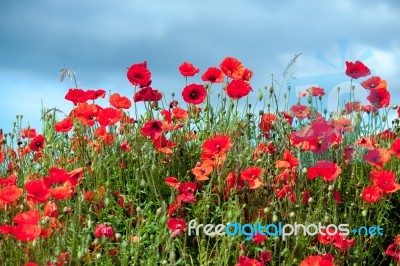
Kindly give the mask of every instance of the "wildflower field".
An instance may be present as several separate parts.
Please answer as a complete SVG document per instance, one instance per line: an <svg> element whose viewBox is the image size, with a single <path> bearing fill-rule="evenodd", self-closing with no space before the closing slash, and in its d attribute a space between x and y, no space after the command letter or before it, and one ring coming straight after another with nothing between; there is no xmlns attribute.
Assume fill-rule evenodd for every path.
<svg viewBox="0 0 400 266"><path fill-rule="evenodd" d="M170 96L152 87L151 66L144 62L134 64L128 68L126 75L132 86L132 95L124 95L100 89L95 90L78 88L74 73L67 69L62 69L62 79L69 78L76 84L65 93L65 100L71 101L71 111L66 114L55 108L42 110L43 128L29 128L18 115L12 132L0 132L0 265L302 265L400 265L400 129L399 124L400 108L392 102L388 84L382 77L371 75L370 69L361 62L346 62L346 72L351 86L334 90L347 90L349 96L344 104L338 101L336 112L328 113L323 103L325 88L311 87L300 93L295 100L289 100L290 86L280 93L273 83L264 88L253 88L251 84L252 71L236 58L227 57L217 66L202 71L187 61L177 67L177 79L182 80L182 88ZM368 91L368 105L363 105L355 95L355 81ZM303 224L297 233L282 238L282 226ZM261 225L272 225L268 231L254 229ZM107 105L99 106L99 98L108 99ZM239 225L255 225L240 232ZM234 224L233 230L221 230L228 224ZM310 223L322 227L305 229ZM339 230L336 226L347 224L346 230Z"/></svg>

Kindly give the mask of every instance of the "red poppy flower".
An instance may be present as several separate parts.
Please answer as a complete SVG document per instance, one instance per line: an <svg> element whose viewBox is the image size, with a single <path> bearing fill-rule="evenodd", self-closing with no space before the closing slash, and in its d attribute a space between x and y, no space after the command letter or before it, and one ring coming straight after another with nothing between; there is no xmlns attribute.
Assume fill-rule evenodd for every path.
<svg viewBox="0 0 400 266"><path fill-rule="evenodd" d="M6 186L0 189L0 206L5 203L7 204L11 204L18 200L22 194L23 193L23 189L19 188L14 185L10 185L12 186Z"/></svg>
<svg viewBox="0 0 400 266"><path fill-rule="evenodd" d="M227 184L229 189L233 189L237 191L241 191L244 187L245 186L245 182L240 178L238 178L234 172L230 172L232 173L229 173L226 179Z"/></svg>
<svg viewBox="0 0 400 266"><path fill-rule="evenodd" d="M398 117L400 117L400 106L397 111L398 113Z"/></svg>
<svg viewBox="0 0 400 266"><path fill-rule="evenodd" d="M240 178L243 180L248 181L252 180L256 178L259 178L263 172L263 169L259 167L250 167L240 172Z"/></svg>
<svg viewBox="0 0 400 266"><path fill-rule="evenodd" d="M57 184L61 185L65 183L65 182L69 180L69 176L66 170L57 168L56 167L52 167L49 171L49 176L44 177L43 180L45 184L47 187L51 187L53 184Z"/></svg>
<svg viewBox="0 0 400 266"><path fill-rule="evenodd" d="M196 183L192 182L183 182L185 183L181 183L178 187L178 192L179 190L180 194L184 194L187 195L192 194L192 195L196 192L197 188L197 187Z"/></svg>
<svg viewBox="0 0 400 266"><path fill-rule="evenodd" d="M232 80L225 88L225 90L228 96L232 99L236 100L241 98L249 94L249 93L252 89L252 88L248 82L238 79L234 79L236 80Z"/></svg>
<svg viewBox="0 0 400 266"><path fill-rule="evenodd" d="M361 110L361 103L359 102L348 102L350 103L346 103L345 106L347 113L347 114L351 114L353 112L357 112Z"/></svg>
<svg viewBox="0 0 400 266"><path fill-rule="evenodd" d="M244 68L241 78L241 80L248 82L249 82L253 75L253 73L250 69Z"/></svg>
<svg viewBox="0 0 400 266"><path fill-rule="evenodd" d="M57 204L53 201L48 201L45 205L43 211L43 217L52 217L57 218L58 216L58 209Z"/></svg>
<svg viewBox="0 0 400 266"><path fill-rule="evenodd" d="M26 212L16 214L13 220L14 223L19 224L37 224L39 221L39 211L35 210L31 210Z"/></svg>
<svg viewBox="0 0 400 266"><path fill-rule="evenodd" d="M299 165L299 162L297 158L287 149L284 151L283 160L278 160L277 159L275 168L289 168L291 169Z"/></svg>
<svg viewBox="0 0 400 266"><path fill-rule="evenodd" d="M33 138L35 137L37 133L36 134L36 129L32 128L24 128L22 132L21 138L22 137L23 139L28 138Z"/></svg>
<svg viewBox="0 0 400 266"><path fill-rule="evenodd" d="M170 148L176 147L176 143L172 141L167 139L164 135L161 135L160 137L153 139L153 144L157 151L162 152L167 154L172 155L172 149Z"/></svg>
<svg viewBox="0 0 400 266"><path fill-rule="evenodd" d="M356 141L355 144L361 147L371 150L371 149L375 149L376 145L376 142L374 138L372 137L362 137Z"/></svg>
<svg viewBox="0 0 400 266"><path fill-rule="evenodd" d="M29 145L29 148L33 151L38 151L44 147L45 138L40 134L38 135L32 139Z"/></svg>
<svg viewBox="0 0 400 266"><path fill-rule="evenodd" d="M206 70L206 71L202 76L202 80L207 82L214 83L218 83L223 82L224 78L224 74L222 70L216 67L211 67Z"/></svg>
<svg viewBox="0 0 400 266"><path fill-rule="evenodd" d="M107 238L114 238L114 230L110 225L104 224L99 224L97 225L95 230L94 235L96 238L100 238L103 236Z"/></svg>
<svg viewBox="0 0 400 266"><path fill-rule="evenodd" d="M202 146L202 152L203 154L216 155L222 155L227 153L233 145L229 136L220 135L216 135L218 136L209 139L204 142Z"/></svg>
<svg viewBox="0 0 400 266"><path fill-rule="evenodd" d="M276 152L276 148L272 142L268 142L270 143L260 143L256 148L254 151L253 156L253 160L255 160L259 159L262 155L267 154L272 154Z"/></svg>
<svg viewBox="0 0 400 266"><path fill-rule="evenodd" d="M194 76L196 74L200 71L199 68L194 67L193 64L187 62L183 62L179 67L180 74L186 77L190 76Z"/></svg>
<svg viewBox="0 0 400 266"><path fill-rule="evenodd" d="M374 203L378 201L383 195L383 190L377 186L372 185L364 188L362 192L362 199L366 202L370 203Z"/></svg>
<svg viewBox="0 0 400 266"><path fill-rule="evenodd" d="M43 181L44 180L36 180L38 181L30 180L32 181L28 181L25 185L26 193L27 191L26 197L28 201L33 200L41 202L46 202L50 196L50 192L49 192L48 188Z"/></svg>
<svg viewBox="0 0 400 266"><path fill-rule="evenodd" d="M300 147L304 150L310 150L317 154L321 154L327 150L332 146L340 143L342 138L341 132L330 122L326 122L324 118L318 118L309 125L299 131L292 133L289 135L291 143L296 147Z"/></svg>
<svg viewBox="0 0 400 266"><path fill-rule="evenodd" d="M263 235L259 233L258 233L254 235L253 234L252 240L254 243L259 244L263 243L267 238L267 236L265 234Z"/></svg>
<svg viewBox="0 0 400 266"><path fill-rule="evenodd" d="M355 246L355 238L349 239L348 240L346 236L340 236L338 233L336 236L335 242L334 240L333 245L337 248L342 252L344 252L350 248L354 246Z"/></svg>
<svg viewBox="0 0 400 266"><path fill-rule="evenodd" d="M323 160L322 161L318 161L315 166L309 168L307 172L308 179L314 179L318 176L322 177L324 181L332 181L336 179L340 174L341 172L341 168L336 164L332 162Z"/></svg>
<svg viewBox="0 0 400 266"><path fill-rule="evenodd" d="M100 110L98 117L98 122L99 122L101 126L106 126L113 125L119 122L123 117L123 113L121 109L115 109L111 107L110 107Z"/></svg>
<svg viewBox="0 0 400 266"><path fill-rule="evenodd" d="M269 262L272 258L271 252L269 251L264 251L260 253L258 257L258 260L264 263L265 263Z"/></svg>
<svg viewBox="0 0 400 266"><path fill-rule="evenodd" d="M182 92L182 96L185 102L193 104L202 104L205 99L207 95L207 93L206 88L202 85L194 84L190 84L185 87Z"/></svg>
<svg viewBox="0 0 400 266"><path fill-rule="evenodd" d="M375 106L371 105L362 105L361 107L361 111L366 113L368 114L372 112L373 113L374 113L378 112L378 110Z"/></svg>
<svg viewBox="0 0 400 266"><path fill-rule="evenodd" d="M221 62L220 67L224 74L231 78L236 79L241 79L244 71L244 68L241 62L235 58L231 57L227 57Z"/></svg>
<svg viewBox="0 0 400 266"><path fill-rule="evenodd" d="M13 233L15 238L24 242L27 242L35 240L41 234L41 230L37 225L33 224L20 224L14 228Z"/></svg>
<svg viewBox="0 0 400 266"><path fill-rule="evenodd" d="M335 189L333 192L333 196L337 204L340 204L341 202L341 194L339 190Z"/></svg>
<svg viewBox="0 0 400 266"><path fill-rule="evenodd" d="M387 163L390 159L390 153L389 151L385 149L377 148L378 149L374 149L368 150L366 154L363 158L364 160L374 166L379 167L377 168L382 168L385 163Z"/></svg>
<svg viewBox="0 0 400 266"><path fill-rule="evenodd" d="M234 265L237 266L265 266L265 264L264 263L259 261L255 259L252 259L248 257L244 256L239 256L239 262Z"/></svg>
<svg viewBox="0 0 400 266"><path fill-rule="evenodd" d="M370 175L371 175L372 181L374 185L378 187L384 191L384 193L391 193L396 191L400 189L400 184L396 184L396 175L392 172L388 170L383 170L379 171L373 170Z"/></svg>
<svg viewBox="0 0 400 266"><path fill-rule="evenodd" d="M164 180L166 183L168 185L175 188L178 188L180 184L177 178L173 177L166 177L168 178L164 178Z"/></svg>
<svg viewBox="0 0 400 266"><path fill-rule="evenodd" d="M157 101L161 100L162 96L162 94L157 90L153 89L150 87L145 87L136 92L136 93L134 96L134 102L147 101Z"/></svg>
<svg viewBox="0 0 400 266"><path fill-rule="evenodd" d="M86 92L88 101L89 100L95 100L99 98L105 98L106 92L105 90L99 89L97 90L87 90Z"/></svg>
<svg viewBox="0 0 400 266"><path fill-rule="evenodd" d="M17 185L16 184L17 176L13 175L8 176L10 177L4 178L0 178L0 187L5 186Z"/></svg>
<svg viewBox="0 0 400 266"><path fill-rule="evenodd" d="M240 178L244 181L248 181L248 184L249 188L254 189L258 188L259 186L263 186L264 184L260 179L261 174L263 173L263 169L258 167L251 167L240 172Z"/></svg>
<svg viewBox="0 0 400 266"><path fill-rule="evenodd" d="M68 117L55 124L55 131L58 132L64 132L64 133L68 132L72 129L73 125L73 121L69 118Z"/></svg>
<svg viewBox="0 0 400 266"><path fill-rule="evenodd" d="M333 243L336 239L336 235L334 229L330 228L328 229L324 228L319 234L318 232L318 241L323 244L325 245Z"/></svg>
<svg viewBox="0 0 400 266"><path fill-rule="evenodd" d="M75 88L70 88L65 96L65 99L71 101L75 105L79 104L77 103L82 103L87 101L88 99L88 93L85 91L81 89Z"/></svg>
<svg viewBox="0 0 400 266"><path fill-rule="evenodd" d="M398 138L392 142L391 147L391 152L392 150L393 154L395 154L397 158L400 158L400 138Z"/></svg>
<svg viewBox="0 0 400 266"><path fill-rule="evenodd" d="M309 118L311 115L311 109L307 106L305 106L300 104L296 104L291 107L290 110L295 117L299 119Z"/></svg>
<svg viewBox="0 0 400 266"><path fill-rule="evenodd" d="M171 235L171 237L174 237L178 235L182 234L183 231L186 227L186 223L184 219L174 218L170 218L167 223L167 227L171 230L173 231Z"/></svg>
<svg viewBox="0 0 400 266"><path fill-rule="evenodd" d="M390 140L394 140L396 137L396 136L390 129L386 129L388 130L385 130L377 134L376 137L377 139L386 140L386 141Z"/></svg>
<svg viewBox="0 0 400 266"><path fill-rule="evenodd" d="M298 265L301 266L335 266L335 264L333 262L334 259L332 255L331 254L327 254L325 255L319 255L309 256Z"/></svg>
<svg viewBox="0 0 400 266"><path fill-rule="evenodd" d="M127 77L128 79L134 86L147 87L151 84L151 73L147 68L147 63L145 60L144 62L135 64L130 67L127 72Z"/></svg>
<svg viewBox="0 0 400 266"><path fill-rule="evenodd" d="M370 75L371 73L368 67L365 66L362 62L358 61L354 62L355 63L346 61L346 75L352 78L356 79Z"/></svg>
<svg viewBox="0 0 400 266"><path fill-rule="evenodd" d="M315 96L321 96L325 95L325 92L323 88L317 87L310 87L312 88L308 88L307 91L310 94L308 95Z"/></svg>
<svg viewBox="0 0 400 266"><path fill-rule="evenodd" d="M385 88L382 88L378 89L370 90L370 93L368 97L367 98L371 104L377 108L379 108L388 107L390 102L390 95L389 91Z"/></svg>
<svg viewBox="0 0 400 266"><path fill-rule="evenodd" d="M131 106L131 101L126 97L119 95L121 94L115 93L111 95L109 99L110 104L115 108L120 109L129 109Z"/></svg>
<svg viewBox="0 0 400 266"><path fill-rule="evenodd" d="M400 264L400 246L398 241L399 237L399 234L395 239L395 241L387 247L386 252L385 250L385 255L390 256L393 258L396 263Z"/></svg>
<svg viewBox="0 0 400 266"><path fill-rule="evenodd" d="M141 129L141 134L149 137L153 140L160 137L162 132L162 122L159 120L153 120L146 122Z"/></svg>
<svg viewBox="0 0 400 266"><path fill-rule="evenodd" d="M361 86L365 88L365 89L372 90L381 88L385 88L387 87L387 83L384 79L383 81L379 76L373 76L361 83Z"/></svg>

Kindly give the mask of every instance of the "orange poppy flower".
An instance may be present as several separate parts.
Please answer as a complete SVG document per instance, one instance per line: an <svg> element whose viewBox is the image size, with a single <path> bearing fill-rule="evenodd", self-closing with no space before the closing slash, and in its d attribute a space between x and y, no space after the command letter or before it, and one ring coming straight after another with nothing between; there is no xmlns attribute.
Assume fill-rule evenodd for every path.
<svg viewBox="0 0 400 266"><path fill-rule="evenodd" d="M213 172L213 165L207 164L200 164L202 165L198 165L191 170L197 181L204 181L209 179L208 175Z"/></svg>
<svg viewBox="0 0 400 266"><path fill-rule="evenodd" d="M231 78L236 79L241 79L244 71L244 68L241 62L235 58L231 57L228 57L224 58L220 65L221 70L223 71L225 75Z"/></svg>
<svg viewBox="0 0 400 266"><path fill-rule="evenodd" d="M72 197L75 192L75 188L71 185L69 181L67 181L61 186L53 188L50 188L49 191L52 197L57 200L62 200L67 199Z"/></svg>
<svg viewBox="0 0 400 266"><path fill-rule="evenodd" d="M23 192L23 189L19 188L14 185L10 185L12 186L6 186L0 189L0 202L2 206L5 202L7 204L11 204L13 203L19 199Z"/></svg>
<svg viewBox="0 0 400 266"><path fill-rule="evenodd" d="M131 101L126 97L119 95L121 94L115 93L111 95L109 99L110 104L115 108L120 109L129 109L131 106Z"/></svg>
<svg viewBox="0 0 400 266"><path fill-rule="evenodd" d="M99 122L101 126L106 126L113 125L119 122L123 117L123 113L121 109L116 109L109 107L101 110L100 111L98 115L98 122Z"/></svg>

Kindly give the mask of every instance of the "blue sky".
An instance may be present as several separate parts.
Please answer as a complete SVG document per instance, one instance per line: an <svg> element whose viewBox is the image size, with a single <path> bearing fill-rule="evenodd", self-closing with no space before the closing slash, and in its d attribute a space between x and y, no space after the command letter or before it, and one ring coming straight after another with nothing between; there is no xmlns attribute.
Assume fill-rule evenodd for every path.
<svg viewBox="0 0 400 266"><path fill-rule="evenodd" d="M395 0L377 1L367 0L339 1L295 0L271 1L255 0L251 1L225 0L182 1L172 0L139 1L129 0L108 1L90 0L80 1L28 0L5 0L0 2L0 86L1 96L0 128L10 131L17 114L24 114L24 123L40 129L40 103L49 108L56 107L68 112L73 105L63 99L67 90L75 85L70 81L59 82L59 70L66 66L74 69L82 89L96 89L101 88L132 97L133 89L126 78L126 68L135 63L147 61L153 80L152 87L162 91L167 95L172 91L179 95L185 83L177 70L182 61L188 61L200 68L202 73L210 66L217 66L225 56L237 57L247 67L254 71L252 86L256 90L270 84L271 74L279 81L287 64L296 53L302 53L292 70L292 75L305 87L319 83L343 71L344 60L354 61L361 58L377 74L388 81L388 87L392 95L392 102L400 103L400 2ZM329 86L345 84L346 80L338 80L336 84L325 82ZM314 77L316 82L306 78ZM324 88L329 92L333 88Z"/></svg>

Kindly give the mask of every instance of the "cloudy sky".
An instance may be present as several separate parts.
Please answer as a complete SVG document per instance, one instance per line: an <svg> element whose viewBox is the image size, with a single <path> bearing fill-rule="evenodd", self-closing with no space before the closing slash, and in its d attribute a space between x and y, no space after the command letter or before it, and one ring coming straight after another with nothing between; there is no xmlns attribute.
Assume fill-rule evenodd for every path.
<svg viewBox="0 0 400 266"><path fill-rule="evenodd" d="M180 1L176 0L155 0L147 1L125 0L110 1L88 0L83 1L25 0L5 0L0 3L0 88L1 97L0 128L10 131L16 114L24 114L24 124L28 123L40 129L40 106L60 108L68 112L72 105L63 99L68 89L74 86L70 81L59 82L59 70L66 66L74 68L82 89L94 89L101 88L133 97L133 89L126 77L126 67L146 60L152 73L153 87L168 94L173 91L179 96L185 82L176 68L185 60L200 68L202 73L210 66L217 66L225 56L237 57L247 67L254 71L252 82L253 88L261 88L271 83L271 73L279 81L286 66L295 54L302 53L291 71L296 80L292 83L299 87L317 84L327 86L328 95L331 88L348 80L342 76L345 61L361 60L377 74L388 81L393 100L400 104L400 3L396 0L377 1L355 0L322 1L316 0L251 1L227 0Z"/></svg>

